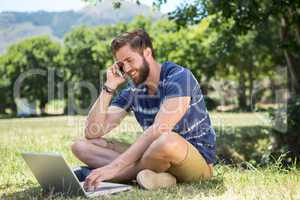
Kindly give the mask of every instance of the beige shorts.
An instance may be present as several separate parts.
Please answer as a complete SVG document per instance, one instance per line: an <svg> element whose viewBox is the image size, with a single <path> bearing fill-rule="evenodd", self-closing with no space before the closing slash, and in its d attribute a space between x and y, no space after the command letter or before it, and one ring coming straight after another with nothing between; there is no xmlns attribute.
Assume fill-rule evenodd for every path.
<svg viewBox="0 0 300 200"><path fill-rule="evenodd" d="M167 171L176 177L177 181L181 182L185 182L203 180L211 179L213 171L213 166L208 164L204 158L192 144L187 141L188 147L187 155L186 155L185 159L178 164L172 164L171 166ZM122 142L118 142L117 140L113 139L108 139L107 142L113 144L114 146L114 150L121 153L128 149L130 145Z"/></svg>
<svg viewBox="0 0 300 200"><path fill-rule="evenodd" d="M212 164L209 165L204 158L192 144L188 142L188 151L185 159L178 164L172 164L170 168L169 167L168 172L175 176L179 182L185 182L202 180L206 180L212 178L213 168Z"/></svg>

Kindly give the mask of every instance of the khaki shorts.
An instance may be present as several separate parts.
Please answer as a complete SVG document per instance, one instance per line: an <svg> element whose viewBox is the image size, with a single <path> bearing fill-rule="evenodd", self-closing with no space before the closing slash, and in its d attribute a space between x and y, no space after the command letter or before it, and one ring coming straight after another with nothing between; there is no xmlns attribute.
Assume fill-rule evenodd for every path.
<svg viewBox="0 0 300 200"><path fill-rule="evenodd" d="M170 173L176 177L177 181L181 182L185 182L203 180L211 179L213 171L212 163L211 165L207 164L206 160L203 157L198 151L191 143L187 142L188 144L188 151L185 159L178 164L172 164L168 171Z"/></svg>
<svg viewBox="0 0 300 200"><path fill-rule="evenodd" d="M186 182L193 181L206 180L211 178L213 173L213 168L212 164L208 165L206 161L203 157L193 145L187 141L188 147L187 155L186 155L185 159L178 164L172 164L170 168L166 171L168 172L175 176L178 182ZM125 143L121 142L115 139L106 139L106 141L114 146L113 150L122 153L126 150L127 150L130 145L130 144ZM119 181L114 181L117 182Z"/></svg>

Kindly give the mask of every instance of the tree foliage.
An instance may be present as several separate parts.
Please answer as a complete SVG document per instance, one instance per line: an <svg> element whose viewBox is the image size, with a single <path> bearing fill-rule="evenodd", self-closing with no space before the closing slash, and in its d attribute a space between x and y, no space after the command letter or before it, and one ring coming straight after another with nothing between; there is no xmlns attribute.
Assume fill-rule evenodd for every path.
<svg viewBox="0 0 300 200"><path fill-rule="evenodd" d="M56 57L59 53L60 47L58 43L54 42L48 37L41 36L22 41L22 42L15 44L10 47L5 55L1 57L0 67L2 80L1 81L1 86L3 90L7 92L2 99L5 105L9 107L13 110L16 110L15 100L14 97L25 98L31 102L36 100L39 101L40 107L43 113L45 106L48 102L48 74L50 70L55 71L59 67L56 61ZM14 94L13 91L17 92L18 83L20 86L20 94ZM21 75L21 74L23 74L23 79Z"/></svg>

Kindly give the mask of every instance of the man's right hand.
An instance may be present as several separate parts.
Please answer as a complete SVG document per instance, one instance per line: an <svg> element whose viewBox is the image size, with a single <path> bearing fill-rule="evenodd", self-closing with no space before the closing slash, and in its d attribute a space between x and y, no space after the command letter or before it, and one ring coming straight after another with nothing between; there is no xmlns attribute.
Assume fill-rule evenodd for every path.
<svg viewBox="0 0 300 200"><path fill-rule="evenodd" d="M115 64L114 64L109 68L107 69L106 76L106 81L105 85L109 87L111 89L115 90L121 85L126 82L126 78L121 76L117 73L117 68L119 67Z"/></svg>

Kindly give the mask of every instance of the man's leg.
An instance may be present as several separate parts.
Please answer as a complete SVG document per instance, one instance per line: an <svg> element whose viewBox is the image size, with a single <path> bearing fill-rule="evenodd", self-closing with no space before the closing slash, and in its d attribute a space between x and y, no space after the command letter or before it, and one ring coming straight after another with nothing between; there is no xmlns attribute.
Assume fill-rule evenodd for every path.
<svg viewBox="0 0 300 200"><path fill-rule="evenodd" d="M71 145L71 149L73 153L77 158L90 167L94 168L98 168L106 165L113 161L116 158L129 147L124 144L123 144L116 142L108 142L107 140L98 138L100 139L93 139L89 140L85 139L78 139Z"/></svg>
<svg viewBox="0 0 300 200"><path fill-rule="evenodd" d="M139 172L144 169L148 169L152 170L156 172L164 172L168 170L172 164L177 164L184 160L187 154L188 144L186 140L176 133L172 132L170 133L162 135L151 144L144 153L141 159L134 164L126 168L115 177L114 181L122 182L131 180L135 179L138 173Z"/></svg>
<svg viewBox="0 0 300 200"><path fill-rule="evenodd" d="M148 169L152 170L156 172L164 172L168 170L172 166L173 169L175 165L176 167L174 171L181 171L186 169L180 169L182 162L186 160L189 150L192 146L188 142L177 133L172 132L170 133L162 135L151 144L144 153L141 159L135 163L127 167L116 176L112 181L119 182L126 182L135 179L137 175L140 171L144 169ZM88 165L95 168L103 166L110 163L122 153L126 149L124 148L119 151L112 150L112 148L108 148L109 145L107 145L104 140L98 139L88 141L84 140L75 142L72 146L72 150L75 155L82 161ZM203 173L207 174L207 172L211 170L199 153L194 151L192 155L197 154L196 157L200 161L197 166L193 166L189 169L197 168L196 169L195 173ZM204 169L203 172L200 170Z"/></svg>

